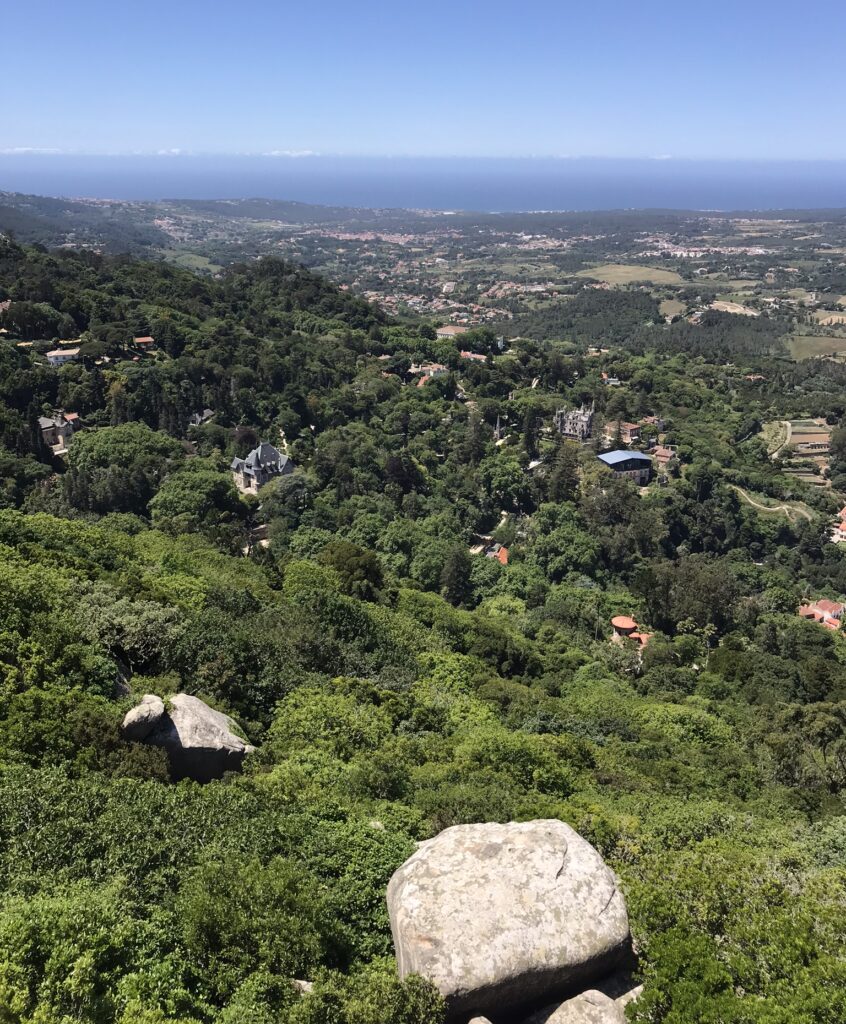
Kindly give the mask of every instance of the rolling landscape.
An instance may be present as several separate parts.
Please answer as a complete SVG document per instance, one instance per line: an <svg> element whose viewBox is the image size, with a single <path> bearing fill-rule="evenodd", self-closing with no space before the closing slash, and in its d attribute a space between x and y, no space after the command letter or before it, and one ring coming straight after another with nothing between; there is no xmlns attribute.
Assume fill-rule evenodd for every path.
<svg viewBox="0 0 846 1024"><path fill-rule="evenodd" d="M634 945L600 987L602 1021L840 1021L846 1009L831 971L841 960L846 643L838 630L846 586L846 428L839 303L846 290L841 214L718 218L670 213L498 216L303 208L258 203L108 204L63 202L6 194L0 212L0 311L3 592L0 968L8 1020L150 1024L324 1022L430 1024L469 1019L436 973L397 977L384 891L417 842L474 822L555 821L573 827L615 873L628 907ZM493 1022L527 1020L480 1003Z"/></svg>
<svg viewBox="0 0 846 1024"><path fill-rule="evenodd" d="M818 0L798 11L781 0L673 5L448 0L306 4L30 0L4 9L0 154L0 1024L846 1024L846 142L841 131L843 4Z"/></svg>

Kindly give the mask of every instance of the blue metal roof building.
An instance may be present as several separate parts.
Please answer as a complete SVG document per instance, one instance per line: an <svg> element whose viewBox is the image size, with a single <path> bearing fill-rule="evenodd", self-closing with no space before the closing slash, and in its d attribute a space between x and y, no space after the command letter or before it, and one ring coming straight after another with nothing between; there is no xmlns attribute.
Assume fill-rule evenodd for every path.
<svg viewBox="0 0 846 1024"><path fill-rule="evenodd" d="M651 458L644 453L636 451L618 450L598 455L599 460L603 462L608 466L613 468L629 460L635 460L642 463L644 467L651 466Z"/></svg>

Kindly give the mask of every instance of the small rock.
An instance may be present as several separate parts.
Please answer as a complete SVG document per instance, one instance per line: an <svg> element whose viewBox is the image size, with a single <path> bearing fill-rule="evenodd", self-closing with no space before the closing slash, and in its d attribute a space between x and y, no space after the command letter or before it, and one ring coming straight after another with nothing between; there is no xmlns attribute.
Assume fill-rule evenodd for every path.
<svg viewBox="0 0 846 1024"><path fill-rule="evenodd" d="M144 694L138 705L129 711L123 719L122 732L126 739L138 742L144 741L159 723L165 713L165 705L161 698L153 694Z"/></svg>
<svg viewBox="0 0 846 1024"><path fill-rule="evenodd" d="M597 990L588 990L559 1004L550 1006L532 1015L523 1022L523 1024L626 1024L625 1012L615 1000Z"/></svg>
<svg viewBox="0 0 846 1024"><path fill-rule="evenodd" d="M596 987L605 995L614 1000L618 1006L624 1010L629 1003L635 1001L643 991L643 985L635 983L630 970L621 970L596 983Z"/></svg>
<svg viewBox="0 0 846 1024"><path fill-rule="evenodd" d="M306 980L298 979L294 979L293 982L294 987L303 995L307 995L312 993L315 984Z"/></svg>

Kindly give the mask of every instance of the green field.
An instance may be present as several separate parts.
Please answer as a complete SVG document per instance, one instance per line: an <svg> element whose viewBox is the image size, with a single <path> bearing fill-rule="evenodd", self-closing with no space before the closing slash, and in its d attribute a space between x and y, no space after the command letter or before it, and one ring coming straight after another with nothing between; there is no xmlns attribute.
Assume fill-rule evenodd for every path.
<svg viewBox="0 0 846 1024"><path fill-rule="evenodd" d="M789 349L791 357L797 361L823 355L846 355L846 337L833 337L813 335L794 335L789 342Z"/></svg>
<svg viewBox="0 0 846 1024"><path fill-rule="evenodd" d="M181 252L169 257L169 261L181 267L195 272L206 273L216 273L223 268L219 265L214 263L207 257L196 253L188 252Z"/></svg>
<svg viewBox="0 0 846 1024"><path fill-rule="evenodd" d="M585 278L589 278L615 285L621 285L639 282L645 282L655 284L680 284L684 281L677 272L635 264L629 265L612 263L598 266L580 271L574 276Z"/></svg>

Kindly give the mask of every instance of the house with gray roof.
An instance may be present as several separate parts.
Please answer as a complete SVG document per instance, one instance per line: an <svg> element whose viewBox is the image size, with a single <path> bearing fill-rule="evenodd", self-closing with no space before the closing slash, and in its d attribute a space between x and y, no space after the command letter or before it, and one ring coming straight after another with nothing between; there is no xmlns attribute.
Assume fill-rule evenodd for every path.
<svg viewBox="0 0 846 1024"><path fill-rule="evenodd" d="M563 436L583 443L590 438L592 429L594 412L593 406L582 405L579 409L570 410L563 408L557 410L553 419L555 429Z"/></svg>
<svg viewBox="0 0 846 1024"><path fill-rule="evenodd" d="M231 464L231 469L236 486L243 492L255 493L273 478L293 473L294 466L288 456L283 454L273 445L267 442L262 442L243 459L235 457Z"/></svg>
<svg viewBox="0 0 846 1024"><path fill-rule="evenodd" d="M57 411L53 416L39 416L38 425L45 443L53 449L54 453L64 453L75 431L81 426L79 415L74 412Z"/></svg>

